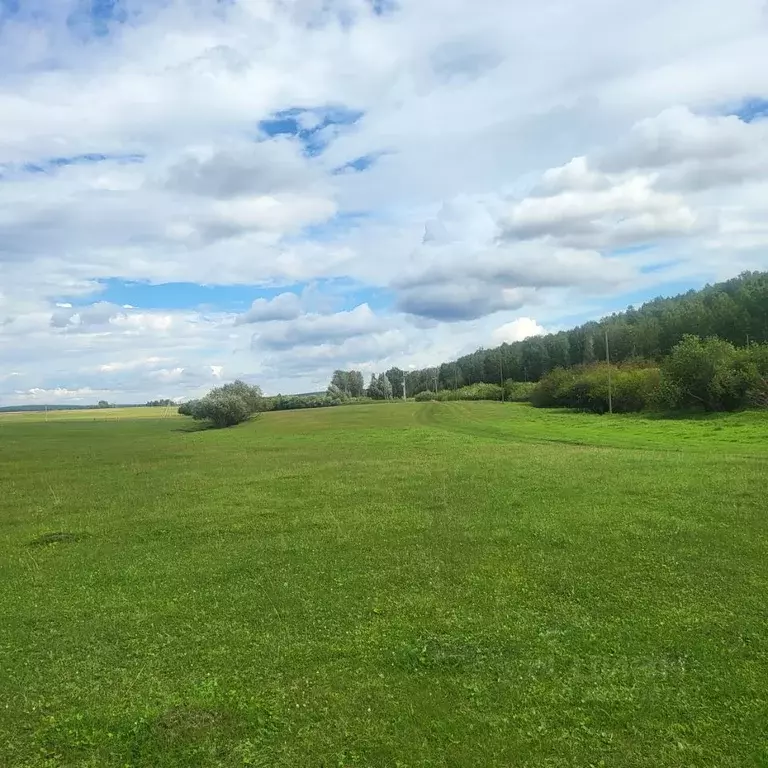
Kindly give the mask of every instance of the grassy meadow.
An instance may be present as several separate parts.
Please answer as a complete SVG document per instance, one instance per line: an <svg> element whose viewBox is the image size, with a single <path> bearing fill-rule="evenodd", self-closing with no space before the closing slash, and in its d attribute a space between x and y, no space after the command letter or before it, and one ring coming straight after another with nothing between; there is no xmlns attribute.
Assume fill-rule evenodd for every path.
<svg viewBox="0 0 768 768"><path fill-rule="evenodd" d="M374 405L271 413L234 429L201 431L189 420L142 408L135 413L90 412L0 416L0 767L280 766L285 768L367 766L736 767L768 766L768 413L742 413L684 420L588 416L497 402Z"/></svg>
<svg viewBox="0 0 768 768"><path fill-rule="evenodd" d="M122 419L151 419L166 418L176 415L176 409L163 407L128 406L130 407L115 407L99 409L51 410L46 413L45 411L16 411L0 412L0 429L4 422L22 421L26 423L33 421L51 422L56 421L118 421Z"/></svg>

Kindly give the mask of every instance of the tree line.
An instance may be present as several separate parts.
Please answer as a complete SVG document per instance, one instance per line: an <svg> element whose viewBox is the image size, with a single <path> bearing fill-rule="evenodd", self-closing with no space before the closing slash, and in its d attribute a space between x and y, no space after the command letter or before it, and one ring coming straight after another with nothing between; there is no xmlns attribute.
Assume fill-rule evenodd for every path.
<svg viewBox="0 0 768 768"><path fill-rule="evenodd" d="M407 371L394 366L382 374L372 374L367 385L360 370L335 370L325 394L263 397L260 389L238 381L213 390L203 398L180 406L179 412L221 427L245 421L260 411L335 406L348 403L403 398L403 389L410 399L529 400L536 406L562 406L599 412L701 408L708 410L729 410L749 406L768 407L768 272L745 272L739 277L671 298L657 298L642 305L566 331L539 336L489 349L483 348L440 366Z"/></svg>
<svg viewBox="0 0 768 768"><path fill-rule="evenodd" d="M362 372L355 370L335 370L327 390L327 395L332 398L341 399L369 398L375 400L386 400L394 398L398 386L402 392L402 371L399 382L395 377L395 372L400 369L392 369L385 374L372 374L367 388L364 384L364 378Z"/></svg>
<svg viewBox="0 0 768 768"><path fill-rule="evenodd" d="M687 334L660 362L636 361L615 364L601 363L554 369L542 377L531 392L530 399L533 405L540 407L564 407L594 412L681 411L691 410L728 411L751 407L768 408L768 344L750 342L749 346L737 347L729 342L715 337L702 338Z"/></svg>
<svg viewBox="0 0 768 768"><path fill-rule="evenodd" d="M555 368L566 368L606 361L606 331L610 360L619 363L643 360L658 362L670 354L674 346L685 336L716 337L737 347L768 341L768 272L745 272L736 278L670 298L657 298L642 305L566 331L539 336L489 349L484 348L439 366L406 372L406 384L409 397L424 391L456 389L473 384L506 381L536 382ZM402 371L391 369L396 379L401 381Z"/></svg>

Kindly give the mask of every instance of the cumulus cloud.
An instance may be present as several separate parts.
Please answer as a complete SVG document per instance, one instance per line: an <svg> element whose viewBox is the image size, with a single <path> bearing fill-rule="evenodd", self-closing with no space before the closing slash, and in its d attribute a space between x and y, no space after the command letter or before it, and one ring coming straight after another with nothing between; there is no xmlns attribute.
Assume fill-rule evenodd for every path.
<svg viewBox="0 0 768 768"><path fill-rule="evenodd" d="M504 324L494 330L493 335L493 341L499 344L504 343L511 343L523 340L532 336L542 335L546 333L545 329L537 323L534 319L526 317L522 317Z"/></svg>
<svg viewBox="0 0 768 768"><path fill-rule="evenodd" d="M75 388L57 387L49 389L34 387L27 390L14 390L14 399L20 403L35 403L68 402L77 403L86 402L91 403L109 392L105 390L100 390L87 387Z"/></svg>
<svg viewBox="0 0 768 768"><path fill-rule="evenodd" d="M632 242L688 233L694 226L697 218L679 196L661 193L653 189L651 178L638 176L627 180L619 180L604 189L579 189L575 191L563 191L553 195L529 197L515 204L503 223L503 238L524 240L549 237L566 246L592 248L607 248L621 246Z"/></svg>
<svg viewBox="0 0 768 768"><path fill-rule="evenodd" d="M191 154L175 160L166 172L165 187L184 194L196 194L201 196L228 199L242 196L246 197L272 195L279 193L299 190L313 184L319 185L321 181L319 169L308 163L302 152L298 141L279 137L274 139L237 145L229 148Z"/></svg>
<svg viewBox="0 0 768 768"><path fill-rule="evenodd" d="M289 233L309 224L322 222L331 217L336 211L334 202L323 198L300 195L286 194L281 196L268 195L248 197L214 203L211 209L212 219L204 224L213 237L226 235L229 229L234 235L243 230L257 230Z"/></svg>
<svg viewBox="0 0 768 768"><path fill-rule="evenodd" d="M51 317L51 325L56 328L74 329L88 329L106 324L121 317L125 317L122 307L108 302L98 302L91 305L77 308L73 308L71 304L57 306Z"/></svg>
<svg viewBox="0 0 768 768"><path fill-rule="evenodd" d="M729 157L735 157L754 145L755 135L764 133L761 126L751 126L734 115L720 116L697 115L684 107L673 107L655 116L639 121L632 129L626 138L610 149L598 154L598 167L608 172L617 172L641 169L661 169L687 162L706 163Z"/></svg>
<svg viewBox="0 0 768 768"><path fill-rule="evenodd" d="M78 307L63 307L57 306L51 314L50 325L54 328L71 333L85 333L114 331L115 333L132 334L144 331L157 332L168 332L174 324L175 320L173 314L160 312L142 312L131 306L119 305L104 301Z"/></svg>
<svg viewBox="0 0 768 768"><path fill-rule="evenodd" d="M530 316L550 328L572 307L614 308L627 292L665 293L665 284L695 284L766 265L765 199L768 192L768 121L735 115L747 98L768 98L764 13L755 0L659 0L618 8L598 0L569 5L549 0L526 6L487 0L431 0L398 4L380 15L369 0L235 3L134 0L128 22L90 16L79 1L35 2L4 7L0 38L0 331L4 362L21 376L3 382L0 397L14 400L13 391L74 392L111 386L126 399L195 393L207 385L213 367L224 376L262 374L267 389L307 389L340 360L363 366L434 362L471 349L501 327ZM285 291L299 283L339 279L378 293L390 305L383 310L300 305L297 298L258 300L242 315L184 309L130 307L99 294L107 281L264 286ZM295 364L294 347L316 367Z"/></svg>
<svg viewBox="0 0 768 768"><path fill-rule="evenodd" d="M301 301L298 295L290 292L284 292L271 299L256 299L252 304L249 310L237 316L235 320L236 325L283 320L294 320L301 314Z"/></svg>
<svg viewBox="0 0 768 768"><path fill-rule="evenodd" d="M441 280L422 277L423 282L405 287L400 291L398 299L398 308L406 313L425 318L448 322L470 320L500 311L518 309L533 299L533 293L512 288L506 288L496 285L494 279L486 280L480 279L464 274L457 283L447 275Z"/></svg>
<svg viewBox="0 0 768 768"><path fill-rule="evenodd" d="M253 347L276 350L307 346L328 342L335 342L375 332L379 327L379 320L367 304L362 304L352 310L325 315L319 314L306 314L292 320L272 324L253 336Z"/></svg>
<svg viewBox="0 0 768 768"><path fill-rule="evenodd" d="M413 253L409 265L394 281L402 311L443 321L463 320L536 301L531 292L549 288L578 289L582 294L617 290L643 280L640 259L623 256L616 249L658 248L664 243L698 235L704 243L714 244L713 233L725 227L755 232L751 239L744 234L734 242L754 245L763 241L760 228L742 217L737 225L730 207L712 206L712 198L693 194L761 177L768 154L768 123L748 124L734 116L718 117L695 115L685 109L673 109L637 124L625 138L608 148L544 171L527 195L469 200L463 197L453 205L445 205L426 226L422 246Z"/></svg>
<svg viewBox="0 0 768 768"><path fill-rule="evenodd" d="M562 226L556 212L547 207L547 198L528 198L543 203L542 209L531 206L528 222L529 226L536 220L537 231L515 238L503 226L509 226L509 217L504 216L505 202L497 197L492 199L461 200L441 208L437 217L426 225L424 243L412 253L408 263L392 283L398 297L397 305L400 310L417 316L450 322L469 320L505 310L516 310L528 304L535 304L542 289L580 287L584 290L603 291L617 286L631 278L632 270L619 259L604 256L588 242L572 242L564 237L561 245L536 241L546 235L541 230Z"/></svg>

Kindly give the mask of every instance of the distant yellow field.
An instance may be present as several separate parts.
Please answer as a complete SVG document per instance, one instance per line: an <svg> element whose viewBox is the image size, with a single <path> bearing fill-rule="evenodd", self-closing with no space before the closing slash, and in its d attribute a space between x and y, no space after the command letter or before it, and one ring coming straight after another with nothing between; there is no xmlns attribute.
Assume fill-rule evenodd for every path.
<svg viewBox="0 0 768 768"><path fill-rule="evenodd" d="M173 418L179 418L175 407L168 408L162 407L135 407L83 410L54 410L46 412L6 412L0 413L0 422L24 420L29 421L99 421L110 421L144 419Z"/></svg>

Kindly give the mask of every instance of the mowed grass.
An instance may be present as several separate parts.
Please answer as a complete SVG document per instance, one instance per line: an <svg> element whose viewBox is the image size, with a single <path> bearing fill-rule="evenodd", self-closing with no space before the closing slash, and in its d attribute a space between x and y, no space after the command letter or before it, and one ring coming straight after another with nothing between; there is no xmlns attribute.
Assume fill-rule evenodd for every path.
<svg viewBox="0 0 768 768"><path fill-rule="evenodd" d="M267 414L247 425L224 431L189 431L186 419L76 421L7 420L0 425L0 764L10 766L631 766L768 766L768 445L765 413L673 421L576 415L494 403L393 404Z"/></svg>

